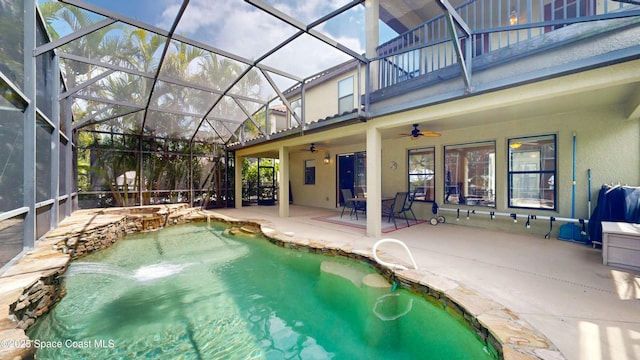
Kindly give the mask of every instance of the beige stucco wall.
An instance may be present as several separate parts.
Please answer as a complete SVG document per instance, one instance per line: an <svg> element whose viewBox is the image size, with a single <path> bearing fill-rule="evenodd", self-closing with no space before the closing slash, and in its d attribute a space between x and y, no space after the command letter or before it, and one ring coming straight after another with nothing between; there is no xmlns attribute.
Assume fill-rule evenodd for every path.
<svg viewBox="0 0 640 360"><path fill-rule="evenodd" d="M359 96L357 82L360 81L360 91L363 92L365 88L365 67L361 66L361 76L357 77L357 69L340 75L335 78L313 87L305 91L305 122L313 122L326 117L338 114L338 82L352 76L354 80L354 101L353 108L356 108Z"/></svg>
<svg viewBox="0 0 640 360"><path fill-rule="evenodd" d="M292 187L294 203L300 205L328 208L335 208L337 201L337 182L336 156L340 154L346 154L361 151L365 151L365 144L364 143L345 146L336 146L330 148L330 164L325 165L323 161L325 153L312 153L304 151L294 151L290 154L291 164L291 169L290 176ZM316 183L313 185L304 185L304 160L316 159Z"/></svg>
<svg viewBox="0 0 640 360"><path fill-rule="evenodd" d="M436 151L437 189L437 201L442 205L443 195L443 146L490 140L496 140L497 211L508 211L506 188L507 140L512 137L557 134L558 174L558 213L561 217L570 215L571 205L572 161L572 132L576 132L577 145L576 190L576 217L587 217L587 169L592 169L592 190L594 198L600 185L604 183L619 182L623 184L640 184L640 140L640 120L625 120L623 108L616 106L599 109L589 109L540 118L536 117L446 131L442 131L442 138L424 138L414 141L403 138L398 138L383 140L382 164L383 196L389 195L407 188L407 149L435 146ZM365 150L365 143L330 148L331 162L330 166L322 164L323 153L293 152L291 156L292 166L291 178L295 190L294 195L295 203L303 205L323 204L330 208L334 202L327 202L326 197L335 196L335 158L337 154ZM318 166L316 170L317 185L307 187L303 190L295 183L303 183L303 162L308 159L315 159ZM397 170L391 170L385 165L392 160L398 163ZM538 214L550 214L547 210ZM300 192L299 196L295 197L295 192Z"/></svg>
<svg viewBox="0 0 640 360"><path fill-rule="evenodd" d="M588 218L588 190L587 169L591 169L592 195L592 209L595 208L599 187L605 183L619 183L640 186L640 120L627 120L623 115L625 110L618 105L605 108L578 110L574 112L542 117L525 118L499 123L442 131L442 138L424 138L416 141L401 139L383 141L383 180L382 192L388 194L407 189L407 149L434 146L436 151L436 201L444 208L460 208L466 213L466 209L562 217L570 217L571 213L573 146L573 132L576 131L576 191L575 214L577 218ZM548 134L557 134L557 189L558 211L515 209L508 208L507 187L507 142L509 138ZM476 207L443 204L444 192L444 145L496 140L496 208ZM431 217L431 203L415 203L414 209L418 217L426 219ZM398 168L394 171L388 169L385 164L392 160L398 162ZM474 222L475 225L492 227L491 224ZM453 220L455 213L442 213Z"/></svg>
<svg viewBox="0 0 640 360"><path fill-rule="evenodd" d="M572 133L576 131L576 190L575 215L579 218L588 218L588 193L587 168L592 170L592 211L596 206L598 190L602 184L615 182L640 186L640 119L627 120L623 107L616 105L603 108L588 109L542 117L521 118L509 121L444 131L440 138L423 138L413 141L407 138L397 138L382 140L382 196L392 196L397 191L407 191L407 149L434 146L436 151L436 200L442 208L460 208L465 215L467 209L542 216L571 217L573 145ZM540 135L557 134L557 189L558 211L518 209L509 209L507 194L507 142L509 138ZM443 172L444 146L489 140L496 141L496 208L444 204L444 176ZM299 205L336 208L336 155L367 150L364 141L353 145L329 147L331 162L328 166L323 163L324 152L315 154L295 150L291 152L291 180L294 202ZM509 217L489 221L489 216L474 216L469 220L463 219L458 223L486 227L511 228L515 226ZM304 160L316 159L316 185L304 185ZM428 219L432 216L431 209L432 203L414 203L414 209L418 218ZM548 222L539 219L531 230L543 234L548 230ZM450 221L455 221L456 214L452 212L442 212ZM397 170L391 170L387 165L391 160L398 163ZM554 232L560 227L558 222L554 227ZM401 113L391 117L403 117ZM354 125L362 128L366 125Z"/></svg>

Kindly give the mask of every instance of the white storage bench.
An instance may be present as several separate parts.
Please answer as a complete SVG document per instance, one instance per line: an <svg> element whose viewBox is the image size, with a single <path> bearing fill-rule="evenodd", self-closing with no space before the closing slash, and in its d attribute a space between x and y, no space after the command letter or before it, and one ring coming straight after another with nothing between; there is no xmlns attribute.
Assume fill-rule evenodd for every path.
<svg viewBox="0 0 640 360"><path fill-rule="evenodd" d="M608 222L602 221L602 236L603 264L608 265L621 267L640 271L640 224L621 222Z"/></svg>

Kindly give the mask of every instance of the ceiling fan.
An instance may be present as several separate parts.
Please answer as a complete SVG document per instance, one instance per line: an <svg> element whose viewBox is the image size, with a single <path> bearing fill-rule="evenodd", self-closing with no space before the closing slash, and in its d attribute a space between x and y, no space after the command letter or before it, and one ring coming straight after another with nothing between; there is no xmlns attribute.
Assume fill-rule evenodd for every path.
<svg viewBox="0 0 640 360"><path fill-rule="evenodd" d="M414 140L422 136L431 137L437 137L441 136L441 134L433 131L427 130L422 131L418 129L419 124L413 124L413 130L409 133L401 134L399 135L406 136L410 136L411 139Z"/></svg>
<svg viewBox="0 0 640 360"><path fill-rule="evenodd" d="M314 143L311 143L309 149L305 149L304 151L308 151L312 153L321 152L326 152L329 150L316 148Z"/></svg>

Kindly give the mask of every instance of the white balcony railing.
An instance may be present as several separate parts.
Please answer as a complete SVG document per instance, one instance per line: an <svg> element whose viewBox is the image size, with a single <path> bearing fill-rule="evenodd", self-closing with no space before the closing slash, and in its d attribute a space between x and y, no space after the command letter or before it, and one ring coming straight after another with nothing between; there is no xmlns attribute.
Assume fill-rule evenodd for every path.
<svg viewBox="0 0 640 360"><path fill-rule="evenodd" d="M471 36L464 36L458 31L463 57L470 50L472 58L521 42L529 40L574 23L639 15L640 6L619 1L606 0L472 0L456 7L456 11L471 30ZM447 17L443 14L424 23L379 46L376 51L378 56L372 64L377 71L378 79L374 91L423 75L448 67L458 62L447 24ZM467 41L471 41L471 47L467 46Z"/></svg>

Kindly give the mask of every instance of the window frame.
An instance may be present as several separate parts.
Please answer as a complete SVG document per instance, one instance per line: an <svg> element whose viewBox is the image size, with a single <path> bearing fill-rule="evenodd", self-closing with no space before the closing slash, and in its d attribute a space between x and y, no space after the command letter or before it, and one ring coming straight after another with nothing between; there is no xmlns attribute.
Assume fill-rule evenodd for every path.
<svg viewBox="0 0 640 360"><path fill-rule="evenodd" d="M437 174L435 161L436 157L436 149L434 145L430 147L424 147L411 149L407 149L407 188L411 196L413 196L414 192L419 186L412 187L412 182L411 180L412 176L423 176L430 177L430 179L424 179L425 183L430 182L430 186L424 186L425 190L420 197L416 196L413 201L424 202L435 202L435 195ZM426 154L421 156L428 156L428 152L431 152L430 160L431 162L425 165L425 170L431 170L431 173L425 172L412 172L412 165L411 156L417 156L422 153ZM429 165L431 165L433 169L428 169ZM411 155L413 151L415 154Z"/></svg>
<svg viewBox="0 0 640 360"><path fill-rule="evenodd" d="M316 183L316 178L315 169L316 171L315 159L307 159L309 160L304 160L304 185L315 185Z"/></svg>
<svg viewBox="0 0 640 360"><path fill-rule="evenodd" d="M451 205L461 205L475 207L497 208L496 193L496 140L488 140L475 142L457 144L445 145L443 151L443 170L444 178L443 197L444 195L443 203ZM467 194L462 196L464 200L455 202L449 201L448 197L454 193L451 190L455 189L456 193L459 197L462 192L468 192L468 186L458 187L458 184L470 183L469 172L468 170L462 172L464 177L463 182L457 181L461 179L458 175L454 186L449 184L447 168L448 162L447 155L449 151L459 149L481 148L482 147L493 147L493 156L489 155L489 159L487 162L493 169L489 168L489 175L493 174L493 178L489 181L488 186L482 188L482 191L488 191L488 196L479 198L477 194ZM468 202L473 201L473 203Z"/></svg>
<svg viewBox="0 0 640 360"><path fill-rule="evenodd" d="M557 145L557 134L546 134L534 136L507 138L507 204L508 208L526 209L546 211L557 211L557 188L558 181L557 170L558 166ZM552 161L553 169L549 170L544 169L541 165L539 170L512 170L512 143L539 140L544 140L545 138L552 139L553 149ZM513 194L513 175L538 175L540 178L540 192L542 195L537 198L541 203L544 199L544 189L552 190L551 194L552 207L546 207L520 206L512 204ZM549 183L550 177L553 177L553 183ZM541 155L539 162L542 164L543 160ZM543 154L542 149L538 153ZM554 189L548 189L551 185Z"/></svg>

